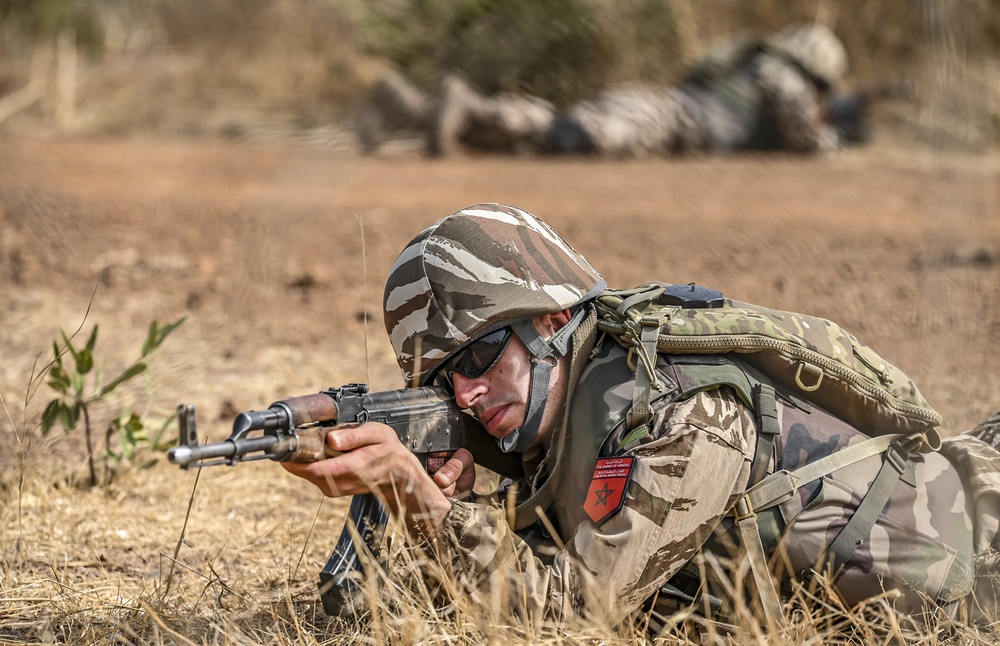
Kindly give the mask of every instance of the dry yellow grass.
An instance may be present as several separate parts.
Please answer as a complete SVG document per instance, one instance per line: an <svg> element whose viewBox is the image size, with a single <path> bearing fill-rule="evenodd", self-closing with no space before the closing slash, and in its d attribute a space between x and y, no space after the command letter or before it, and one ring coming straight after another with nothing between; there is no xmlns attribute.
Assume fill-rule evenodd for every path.
<svg viewBox="0 0 1000 646"><path fill-rule="evenodd" d="M374 576L364 593L371 613L360 619L333 619L322 614L315 587L317 564L323 563L343 520L343 503L321 503L318 492L307 491L274 464L265 463L204 470L200 476L169 467L127 471L109 487L90 490L34 467L19 487L12 472L2 482L6 503L0 511L0 643L173 644L538 643L643 644L645 617L637 617L637 626L611 627L581 623L531 627L497 620L498 610L478 607L418 550L397 550L391 577ZM996 635L932 615L926 624L916 624L890 610L891 593L855 608L844 608L822 587L799 591L790 605L791 626L771 634L747 613L732 631L693 617L672 617L660 643L878 644L882 643L993 644ZM441 588L432 590L410 574L432 569ZM193 502L185 531L187 501ZM438 605L443 597L452 602L443 608Z"/></svg>

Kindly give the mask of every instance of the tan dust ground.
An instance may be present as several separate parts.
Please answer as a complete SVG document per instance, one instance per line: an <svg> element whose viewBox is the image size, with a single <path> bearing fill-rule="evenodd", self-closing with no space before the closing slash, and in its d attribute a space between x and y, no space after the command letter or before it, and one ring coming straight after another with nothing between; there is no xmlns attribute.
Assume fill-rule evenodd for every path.
<svg viewBox="0 0 1000 646"><path fill-rule="evenodd" d="M162 583L164 557L178 539L194 476L162 463L150 470L129 472L105 493L50 486L83 469L81 447L56 433L42 441L33 429L51 393L43 383L23 410L32 364L45 361L60 331L78 328L103 267L104 273L83 331L100 325L97 352L109 376L137 354L149 321L189 317L153 359L152 379L128 389L124 401L152 415L168 415L181 400L199 405L201 429L217 440L227 433L233 412L347 382L367 381L380 390L402 386L380 320L381 285L396 254L421 227L465 205L486 201L510 202L545 218L618 287L651 279L708 284L732 297L835 319L908 372L946 419L947 430L965 429L1000 407L1000 164L996 158L944 156L878 148L807 160L785 156L616 161L464 157L432 162L408 151L366 159L346 151L191 140L0 140L0 393L11 417L0 417L4 502L0 509L5 598L43 599L6 607L24 635L41 640L67 634L72 603L107 604L108 625L129 600ZM314 537L306 539L320 497L266 462L203 474L183 562L196 571L178 604L195 603L211 562L223 581L255 591L276 589L287 574L305 597L338 528L342 505L325 505ZM259 576L261 559L280 560L277 574Z"/></svg>

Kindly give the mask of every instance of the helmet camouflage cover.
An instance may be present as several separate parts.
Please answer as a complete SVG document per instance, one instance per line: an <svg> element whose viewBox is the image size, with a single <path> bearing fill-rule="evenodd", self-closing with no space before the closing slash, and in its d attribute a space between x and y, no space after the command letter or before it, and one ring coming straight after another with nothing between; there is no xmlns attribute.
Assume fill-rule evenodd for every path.
<svg viewBox="0 0 1000 646"><path fill-rule="evenodd" d="M512 322L568 308L597 296L607 285L587 261L546 224L526 211L502 204L478 204L461 210L431 225L415 237L400 254L387 279L383 303L386 329L407 384L422 384L445 359L472 340Z"/></svg>
<svg viewBox="0 0 1000 646"><path fill-rule="evenodd" d="M848 66L847 53L842 43L828 27L818 23L809 23L788 27L770 39L770 46L795 60L812 75L830 85L834 84L844 76Z"/></svg>

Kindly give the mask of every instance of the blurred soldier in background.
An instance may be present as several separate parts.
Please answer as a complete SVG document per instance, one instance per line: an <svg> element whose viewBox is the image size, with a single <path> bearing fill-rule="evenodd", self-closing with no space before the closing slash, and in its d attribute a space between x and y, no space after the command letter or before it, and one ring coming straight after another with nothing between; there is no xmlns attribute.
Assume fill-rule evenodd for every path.
<svg viewBox="0 0 1000 646"><path fill-rule="evenodd" d="M362 146L371 153L381 132L399 124L424 133L429 154L440 156L453 153L461 146L487 151L512 152L527 150L549 153L630 156L701 151L780 150L801 153L818 153L869 141L868 113L873 102L904 96L904 88L889 86L860 91L836 92L835 85L842 80L848 64L846 51L837 37L823 24L794 25L769 38L747 37L733 39L715 48L675 86L659 87L635 84L608 89L571 107L559 116L547 101L525 94L482 95L460 76L450 75L443 80L438 100L431 100L397 73L390 74L373 89L362 124Z"/></svg>
<svg viewBox="0 0 1000 646"><path fill-rule="evenodd" d="M729 41L711 52L674 88L631 87L607 90L576 105L555 122L542 143L545 151L561 153L593 152L604 155L628 155L690 151L775 150L810 153L834 150L841 144L833 127L824 121L823 96L842 78L847 68L847 54L842 44L828 28L818 24L792 26L767 39L745 38Z"/></svg>

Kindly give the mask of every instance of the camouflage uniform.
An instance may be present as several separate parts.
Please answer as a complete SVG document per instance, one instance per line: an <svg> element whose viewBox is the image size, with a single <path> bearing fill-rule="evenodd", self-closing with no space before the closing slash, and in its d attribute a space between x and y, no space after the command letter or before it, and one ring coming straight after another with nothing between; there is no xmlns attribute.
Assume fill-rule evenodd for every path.
<svg viewBox="0 0 1000 646"><path fill-rule="evenodd" d="M782 150L803 153L827 151L838 148L837 133L823 121L819 89L838 81L846 66L846 56L837 38L824 27L793 27L767 41L741 40L728 44L708 57L685 81L673 88L628 87L608 90L576 105L556 121L543 140L543 148L551 152L593 152L604 155L632 155L689 151Z"/></svg>
<svg viewBox="0 0 1000 646"><path fill-rule="evenodd" d="M569 356L568 405L544 447L525 450L515 512L496 501L454 502L441 535L444 558L481 606L534 622L578 616L615 625L655 597L692 595L700 588L715 610L726 610L732 603L698 567L739 556L739 540L733 532L732 509L749 484L761 426L743 385L768 379L741 359L730 355L657 355L656 374L660 383L648 423L630 431L626 427L635 392L636 369L622 345L598 333L590 301L605 284L584 259L535 216L504 205L476 205L432 225L409 244L393 268L385 292L386 326L406 380L425 384L442 361L479 336L539 312L581 307L588 314L574 334ZM760 514L761 535L776 578L830 576L834 588L849 605L890 589L899 589L898 610L918 610L928 599L951 610L974 589L987 617L993 610L1000 528L1000 453L982 440L997 436L1000 421L994 420L971 434L947 441L942 451L913 455L890 499L840 571L829 573L822 568L825 551L861 504L884 461L880 454L852 463L818 480L803 483L790 499ZM790 389L775 383L776 441L765 462L769 471L792 470L864 441L867 436ZM595 464L603 458L632 458L627 487L620 491L621 507L597 519L592 513L615 491L593 489ZM556 530L552 542L543 534Z"/></svg>
<svg viewBox="0 0 1000 646"><path fill-rule="evenodd" d="M572 613L609 614L608 620L621 620L670 582L674 589L694 594L699 584L698 559L709 550L725 559L731 546L740 544L726 515L747 486L756 443L756 425L753 414L727 386L685 395L683 366L687 361L705 363L706 357L660 356L660 376L676 388L656 402L648 433L620 445L623 416L631 403L633 375L621 346L611 343L588 365L570 410L566 440L567 464L557 477L548 514L566 544L549 565L524 548L497 507L455 502L447 527L462 555L458 572L486 600L498 590L527 591L527 595L511 594L507 604L525 600L527 606L515 609L531 617L564 619ZM834 587L849 605L896 587L903 593L895 607L906 612L921 608L926 597L947 605L968 595L973 582L973 525L960 476L941 453L917 456L907 482L900 482L876 526L834 582ZM822 552L848 520L881 466L882 456L873 456L801 488L799 494L759 522L773 526L765 546L770 557L777 549L777 536L786 532L780 557L772 564L779 578L802 574L820 562ZM780 393L777 410L782 434L776 450L778 469L793 469L867 438L848 425L796 397ZM622 510L598 527L583 513L591 474L597 456L633 456L637 458ZM717 588L710 596L731 603ZM664 594L659 595L664 604L674 603ZM986 530L995 542L996 528Z"/></svg>
<svg viewBox="0 0 1000 646"><path fill-rule="evenodd" d="M1000 450L1000 411L969 432L945 441L941 451L957 468L965 481L975 530L973 538L973 553L976 575L973 593L969 602L970 620L978 622L996 621L1000 613Z"/></svg>

